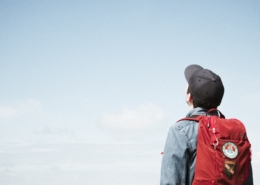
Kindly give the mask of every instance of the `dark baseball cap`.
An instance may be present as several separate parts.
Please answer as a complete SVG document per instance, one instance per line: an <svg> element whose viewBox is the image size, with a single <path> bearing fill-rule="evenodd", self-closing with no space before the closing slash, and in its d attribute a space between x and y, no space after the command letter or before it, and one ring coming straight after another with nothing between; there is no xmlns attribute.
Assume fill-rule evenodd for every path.
<svg viewBox="0 0 260 185"><path fill-rule="evenodd" d="M212 103L217 105L217 107L221 103L224 93L224 87L221 78L216 74L210 70L202 68L201 66L193 64L186 67L184 74L187 81L189 85L189 89L191 94L194 99L196 98L197 101L201 103Z"/></svg>

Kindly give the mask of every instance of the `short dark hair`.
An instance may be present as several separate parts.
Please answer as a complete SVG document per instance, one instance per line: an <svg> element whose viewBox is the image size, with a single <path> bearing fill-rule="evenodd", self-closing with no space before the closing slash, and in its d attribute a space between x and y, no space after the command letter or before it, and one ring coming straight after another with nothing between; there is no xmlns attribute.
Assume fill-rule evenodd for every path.
<svg viewBox="0 0 260 185"><path fill-rule="evenodd" d="M216 108L220 105L220 103L206 102L201 102L195 97L197 96L194 96L191 94L192 98L193 102L192 100L193 106L194 108L199 107L209 110L209 109ZM187 94L191 93L189 87L188 86L187 93Z"/></svg>

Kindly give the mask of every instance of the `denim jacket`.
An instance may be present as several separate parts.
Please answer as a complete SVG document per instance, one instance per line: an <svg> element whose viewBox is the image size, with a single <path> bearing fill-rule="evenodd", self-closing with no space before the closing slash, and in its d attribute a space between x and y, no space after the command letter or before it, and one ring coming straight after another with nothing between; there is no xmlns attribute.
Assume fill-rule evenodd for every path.
<svg viewBox="0 0 260 185"><path fill-rule="evenodd" d="M161 170L161 174L160 185L191 185L194 177L194 173L196 161L197 136L198 134L198 122L186 120L183 120L176 123L170 127L166 141L164 151L162 162ZM193 115L206 115L207 110L202 108L198 107L189 112L186 117ZM246 185L253 185L252 169L250 164L249 176ZM218 111L214 111L209 114L212 115L218 115Z"/></svg>

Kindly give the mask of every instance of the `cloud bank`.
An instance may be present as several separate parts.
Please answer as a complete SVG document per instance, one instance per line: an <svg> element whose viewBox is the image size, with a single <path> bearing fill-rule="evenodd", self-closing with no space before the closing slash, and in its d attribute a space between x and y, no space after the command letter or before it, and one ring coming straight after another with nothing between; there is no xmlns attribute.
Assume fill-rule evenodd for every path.
<svg viewBox="0 0 260 185"><path fill-rule="evenodd" d="M116 113L104 113L101 118L99 122L99 125L106 128L111 128L132 129L138 129L145 128L156 125L162 122L166 116L165 112L160 108L151 103L147 104L143 104L138 107L135 109L131 109L127 107L123 108L122 112Z"/></svg>

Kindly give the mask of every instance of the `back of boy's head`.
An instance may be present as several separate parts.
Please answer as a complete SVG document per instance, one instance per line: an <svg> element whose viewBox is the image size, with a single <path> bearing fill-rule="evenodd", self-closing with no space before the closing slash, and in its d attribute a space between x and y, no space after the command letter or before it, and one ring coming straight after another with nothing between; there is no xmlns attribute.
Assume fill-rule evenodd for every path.
<svg viewBox="0 0 260 185"><path fill-rule="evenodd" d="M221 78L216 74L210 70L202 68L201 66L197 65L189 65L185 70L185 77L187 81L189 86L189 90L193 99L193 104L194 108L199 107L205 108L206 109L217 108L220 104L222 100L224 93L224 87Z"/></svg>

